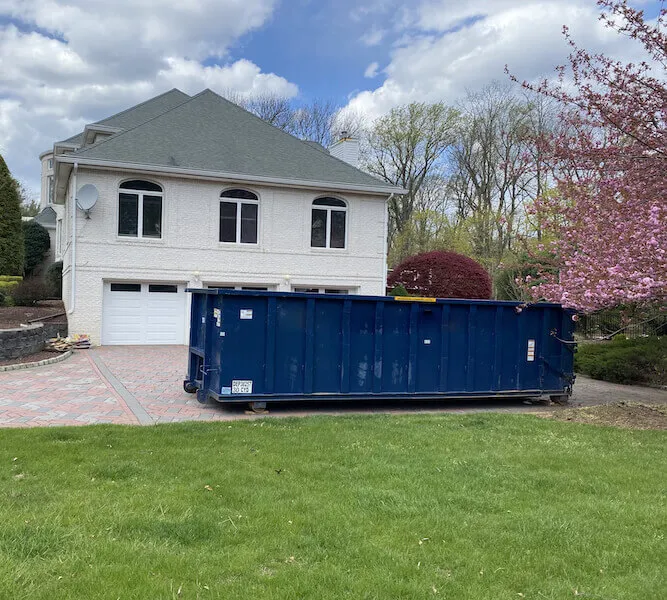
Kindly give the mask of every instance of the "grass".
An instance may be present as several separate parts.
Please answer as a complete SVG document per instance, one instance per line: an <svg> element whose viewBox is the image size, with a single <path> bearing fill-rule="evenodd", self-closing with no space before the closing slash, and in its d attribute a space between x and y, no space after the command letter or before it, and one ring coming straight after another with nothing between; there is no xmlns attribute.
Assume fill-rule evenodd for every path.
<svg viewBox="0 0 667 600"><path fill-rule="evenodd" d="M667 553L665 540L667 455L664 432L614 429L542 420L527 415L320 417L207 424L193 423L145 428L109 426L0 431L0 598L106 598L398 599L431 598L497 600L581 598L597 600L665 598Z"/></svg>

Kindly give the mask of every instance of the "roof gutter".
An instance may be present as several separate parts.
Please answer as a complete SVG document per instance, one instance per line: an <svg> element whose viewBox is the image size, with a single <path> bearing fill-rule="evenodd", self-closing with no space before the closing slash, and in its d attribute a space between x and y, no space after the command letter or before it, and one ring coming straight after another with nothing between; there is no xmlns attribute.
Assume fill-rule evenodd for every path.
<svg viewBox="0 0 667 600"><path fill-rule="evenodd" d="M262 183L286 187L313 189L325 189L356 192L374 195L405 194L407 190L387 185L383 185L379 181L377 186L371 185L348 184L334 182L299 180L295 179L213 171L154 165L148 165L115 161L107 161L82 157L74 157L63 155L57 157L58 162L76 164L115 170L162 173L185 178L200 179L216 181L222 180L229 181L246 181L252 183Z"/></svg>

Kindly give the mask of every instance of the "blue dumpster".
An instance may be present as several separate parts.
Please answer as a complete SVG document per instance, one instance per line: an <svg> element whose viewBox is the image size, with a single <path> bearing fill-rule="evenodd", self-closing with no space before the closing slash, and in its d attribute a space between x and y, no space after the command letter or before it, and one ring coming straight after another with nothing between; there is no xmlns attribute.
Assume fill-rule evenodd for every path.
<svg viewBox="0 0 667 600"><path fill-rule="evenodd" d="M573 313L556 304L543 303L528 305L512 302L449 299L405 298L204 289L188 289L192 293L189 362L185 391L196 392L201 403L212 399L223 403L248 402L259 408L265 401L390 398L416 399L454 397L569 396L573 382Z"/></svg>

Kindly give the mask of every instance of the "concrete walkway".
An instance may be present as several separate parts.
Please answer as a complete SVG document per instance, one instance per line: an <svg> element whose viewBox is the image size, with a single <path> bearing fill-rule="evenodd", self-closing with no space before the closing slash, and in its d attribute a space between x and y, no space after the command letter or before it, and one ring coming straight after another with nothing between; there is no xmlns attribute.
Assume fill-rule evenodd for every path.
<svg viewBox="0 0 667 600"><path fill-rule="evenodd" d="M0 427L78 425L95 423L140 424L146 425L164 422L258 418L244 413L245 405L222 406L214 404L203 406L197 402L195 396L184 392L182 386L186 368L187 346L115 346L75 352L69 359L52 365L0 373ZM391 413L497 411L519 412L541 410L548 407L524 405L520 399L504 400L483 400L420 402L390 401L372 401L361 403L295 403L269 405L273 416L299 416L309 414L359 414L377 412ZM578 376L572 402L574 406L601 404L618 401L657 403L667 403L667 391L633 386L622 386L596 381Z"/></svg>

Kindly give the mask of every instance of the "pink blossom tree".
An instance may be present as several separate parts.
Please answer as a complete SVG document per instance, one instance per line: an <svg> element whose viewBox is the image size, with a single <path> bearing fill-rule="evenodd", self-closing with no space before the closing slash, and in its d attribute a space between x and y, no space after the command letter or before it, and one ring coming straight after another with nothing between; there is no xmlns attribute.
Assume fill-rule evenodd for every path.
<svg viewBox="0 0 667 600"><path fill-rule="evenodd" d="M559 67L557 84L547 81L534 85L524 82L524 87L557 100L561 108L562 126L558 134L542 140L556 183L556 189L536 200L533 211L541 226L554 240L539 248L553 256L553 263L543 267L539 283L529 288L534 298L545 298L587 312L623 304L665 303L667 299L667 86L667 8L661 7L655 21L648 20L642 12L629 6L626 0L597 0L605 26L640 43L647 54L645 62L625 64L600 54L592 54L576 45L566 26L563 31L572 49L568 66Z"/></svg>

